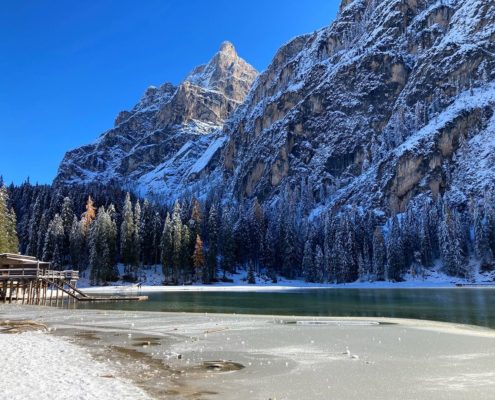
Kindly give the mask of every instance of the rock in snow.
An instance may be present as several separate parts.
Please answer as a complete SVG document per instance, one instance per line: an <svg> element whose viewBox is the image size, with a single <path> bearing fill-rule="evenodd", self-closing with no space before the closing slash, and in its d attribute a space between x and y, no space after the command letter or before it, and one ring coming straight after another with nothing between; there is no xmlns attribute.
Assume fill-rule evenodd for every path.
<svg viewBox="0 0 495 400"><path fill-rule="evenodd" d="M285 188L303 184L310 188L319 207L337 208L347 204L377 208L389 213L403 211L411 199L426 192L432 195L454 192L461 197L479 196L495 183L495 165L492 150L495 144L495 3L491 0L343 0L337 18L330 26L292 40L278 51L268 69L256 78L255 70L239 58L228 41L207 65L196 68L177 89L169 85L149 89L133 110L120 114L113 129L107 132L95 143L67 153L55 182L61 184L115 181L141 192L170 198L186 192L206 193L213 186L222 185L227 196L241 200L255 197L264 202L276 200Z"/></svg>

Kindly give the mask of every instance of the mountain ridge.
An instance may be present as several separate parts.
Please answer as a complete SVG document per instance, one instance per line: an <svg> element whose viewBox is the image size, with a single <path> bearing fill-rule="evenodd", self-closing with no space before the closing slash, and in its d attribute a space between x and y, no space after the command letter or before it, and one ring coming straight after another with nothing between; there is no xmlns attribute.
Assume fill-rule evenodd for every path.
<svg viewBox="0 0 495 400"><path fill-rule="evenodd" d="M184 176L177 176L170 168L160 176L160 171L154 171L163 165L164 160L173 160L174 156L185 156L180 151L188 143L189 158L182 161L190 166L194 165L198 158L216 139L217 131L221 130L225 120L241 102L257 75L257 71L237 55L235 48L230 42L224 42L218 51L207 64L197 67L177 86L167 82L159 87L150 86L136 105L130 110L121 111L116 118L113 128L105 132L93 143L70 151L65 155L54 182L58 185L85 184L97 181L107 183L113 183L139 190L139 179L144 179L143 187L152 181L181 180ZM147 193L149 188L142 188L143 194Z"/></svg>
<svg viewBox="0 0 495 400"><path fill-rule="evenodd" d="M462 171L453 159L462 159L465 150L459 148L480 135L490 137L494 104L491 96L494 66L495 6L486 0L343 0L337 18L330 26L292 39L279 49L267 70L252 80L250 90L243 79L236 79L244 101L225 114L221 125L210 125L218 120L206 112L199 121L189 115L187 107L179 107L192 127L184 126L180 134L185 137L190 131L208 133L209 140L202 138L190 153L188 140L182 140L167 157L154 159L144 179L129 173L125 183L141 193L169 200L193 192L199 197L220 186L225 197L243 202L256 198L270 205L288 191L310 191L313 207L338 208L350 204L383 211L390 215L404 211L411 200L424 194L435 197L460 190L466 198L476 193L477 188L452 185ZM206 86L216 72L206 64L196 68L188 76L192 88L198 83ZM166 106L158 112L160 121L174 121L175 114ZM486 172L478 185L485 186L494 181L495 173L485 166ZM213 60L236 51L231 44L225 42ZM71 177L63 166L72 162L69 157L62 164L57 182L65 182L60 177ZM168 174L187 175L187 179L161 179ZM186 150L191 157L183 163L174 163ZM139 153L145 158L149 155L144 140ZM406 149L405 145L415 138L421 143ZM155 89L156 96L168 96L167 90ZM446 118L442 127L434 124L439 118ZM474 102L469 99L480 95L484 102ZM191 174L192 165L202 166ZM220 88L225 91L227 86L220 83Z"/></svg>

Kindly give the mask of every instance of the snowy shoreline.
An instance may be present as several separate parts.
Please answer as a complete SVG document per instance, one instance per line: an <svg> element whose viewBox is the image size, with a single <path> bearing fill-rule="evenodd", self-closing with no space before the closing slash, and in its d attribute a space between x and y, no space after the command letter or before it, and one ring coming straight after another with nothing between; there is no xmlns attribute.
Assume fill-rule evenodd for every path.
<svg viewBox="0 0 495 400"><path fill-rule="evenodd" d="M104 286L81 287L82 292L92 293L118 293L153 292L157 293L164 292L280 292L304 290L345 289L450 289L457 289L456 283L448 282L401 282L397 283L387 282L363 283L358 283L341 284L301 285L297 284L269 285L237 285L233 284L205 285L193 285L173 286L124 284L120 285ZM462 287L465 289L495 289L495 286L483 286L479 282L480 286L471 286Z"/></svg>
<svg viewBox="0 0 495 400"><path fill-rule="evenodd" d="M65 339L41 332L26 332L15 334L0 334L0 363L2 367L2 396L7 399L30 400L49 399L53 400L74 399L88 399L95 400L107 398L144 400L151 399L148 395L128 381L118 377L112 366L107 363L94 360L85 348L74 344Z"/></svg>
<svg viewBox="0 0 495 400"><path fill-rule="evenodd" d="M232 283L217 283L209 285L199 284L174 286L170 285L163 285L164 277L160 267L155 266L145 270L139 278L140 285L120 281L114 284L105 286L91 286L89 281L84 275L77 286L85 292L92 293L153 292L275 292L302 290L343 289L449 289L456 288L456 284L469 284L473 283L463 279L450 277L437 271L430 271L429 276L425 279L409 276L402 282L379 281L371 282L357 282L336 284L322 283L309 283L302 280L289 280L280 278L276 284L256 276L256 284L247 284L247 271L242 271L228 276ZM474 283L477 284L494 283L495 275L478 275ZM119 274L124 275L124 267L119 265Z"/></svg>

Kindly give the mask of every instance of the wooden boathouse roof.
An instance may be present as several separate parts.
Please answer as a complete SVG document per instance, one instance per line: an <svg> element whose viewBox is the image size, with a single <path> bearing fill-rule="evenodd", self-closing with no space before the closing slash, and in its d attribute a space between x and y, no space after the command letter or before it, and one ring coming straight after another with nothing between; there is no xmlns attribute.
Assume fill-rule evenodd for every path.
<svg viewBox="0 0 495 400"><path fill-rule="evenodd" d="M26 265L27 266L32 266L36 265L43 268L49 267L51 263L47 262L40 261L35 257L10 253L0 253L0 266L8 268L10 266L14 267Z"/></svg>

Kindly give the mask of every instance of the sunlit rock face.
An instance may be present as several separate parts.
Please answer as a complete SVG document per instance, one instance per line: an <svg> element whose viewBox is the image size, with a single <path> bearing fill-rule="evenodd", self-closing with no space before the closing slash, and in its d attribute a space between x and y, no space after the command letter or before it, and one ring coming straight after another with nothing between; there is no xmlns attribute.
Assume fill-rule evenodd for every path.
<svg viewBox="0 0 495 400"><path fill-rule="evenodd" d="M481 192L495 180L494 150L495 146L495 88L495 3L487 0L376 0L342 1L339 15L330 27L296 38L278 51L269 68L261 74L244 103L229 121L227 128L229 139L223 152L222 175L236 197L272 200L288 186L295 188L303 181L309 182L317 202L336 207L349 204L380 208L391 213L403 210L412 198L422 193L430 193L435 196L446 191L457 192L462 199ZM483 155L492 161L477 156L480 141L487 148Z"/></svg>
<svg viewBox="0 0 495 400"><path fill-rule="evenodd" d="M158 88L154 87L148 88L139 103L130 111L123 111L117 116L114 127L101 135L95 143L68 152L61 163L55 183L60 184L77 184L97 181L101 183L110 182L126 186L145 194L160 196L175 190L177 186L186 187L189 177L200 173L202 169L196 163L210 146L218 141L225 121L243 101L257 75L257 71L237 55L235 48L230 42L224 42L218 51L209 62L196 68L177 86L167 83Z"/></svg>
<svg viewBox="0 0 495 400"><path fill-rule="evenodd" d="M367 208L377 208L390 214L402 211L413 198L425 194L434 197L447 192L455 201L466 202L471 196L479 196L495 183L495 5L492 0L343 0L337 18L330 26L292 40L279 49L267 70L257 77L255 70L239 58L231 44L226 42L209 63L194 70L178 88L168 85L149 89L135 109L120 114L115 128L106 133L94 144L68 153L61 166L57 182L68 183L91 179L118 179L143 191L170 195L191 192L201 195L221 186L223 195L243 201L256 197L267 204L273 203L284 191L295 190L303 185L311 191L316 207L337 208L350 204Z"/></svg>

